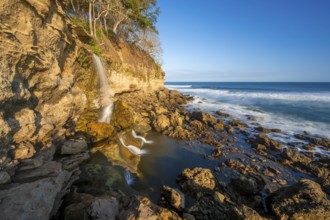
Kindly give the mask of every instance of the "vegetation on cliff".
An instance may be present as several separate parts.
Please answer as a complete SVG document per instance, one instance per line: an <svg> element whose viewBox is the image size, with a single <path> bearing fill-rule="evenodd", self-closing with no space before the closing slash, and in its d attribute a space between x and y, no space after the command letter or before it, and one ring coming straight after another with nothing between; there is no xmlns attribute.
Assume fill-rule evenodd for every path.
<svg viewBox="0 0 330 220"><path fill-rule="evenodd" d="M66 13L74 22L81 25L89 34L95 38L108 37L115 35L128 42L136 45L149 54L157 61L160 57L161 51L160 45L158 37L158 32L155 26L160 10L157 6L157 0L69 0L64 1ZM95 45L94 40L92 45Z"/></svg>

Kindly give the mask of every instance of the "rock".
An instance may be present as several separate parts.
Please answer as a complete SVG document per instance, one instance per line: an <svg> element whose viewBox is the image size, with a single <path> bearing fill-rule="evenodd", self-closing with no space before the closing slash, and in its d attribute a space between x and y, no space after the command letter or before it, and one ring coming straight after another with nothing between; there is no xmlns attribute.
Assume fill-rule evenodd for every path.
<svg viewBox="0 0 330 220"><path fill-rule="evenodd" d="M34 148L31 143L27 142L23 142L25 143L21 143L17 149L15 151L14 155L14 159L24 159L31 158L36 152Z"/></svg>
<svg viewBox="0 0 330 220"><path fill-rule="evenodd" d="M119 129L125 129L133 127L134 123L135 125L136 117L134 111L124 102L120 100L119 100L114 103L114 108L112 116L111 124L115 127Z"/></svg>
<svg viewBox="0 0 330 220"><path fill-rule="evenodd" d="M248 125L244 123L243 124L240 120L236 119L236 120L233 119L229 121L229 124L232 126L239 128L244 128L248 127Z"/></svg>
<svg viewBox="0 0 330 220"><path fill-rule="evenodd" d="M64 143L61 147L61 154L77 154L83 152L87 150L87 144L85 140L81 139L77 140L69 140Z"/></svg>
<svg viewBox="0 0 330 220"><path fill-rule="evenodd" d="M101 198L93 201L89 207L87 208L87 212L93 220L115 220L117 215L118 215L119 203L117 199L115 198L105 198L101 199Z"/></svg>
<svg viewBox="0 0 330 220"><path fill-rule="evenodd" d="M162 90L164 91L161 90L159 91L157 91L157 96L160 101L162 101L168 98L169 92L168 90Z"/></svg>
<svg viewBox="0 0 330 220"><path fill-rule="evenodd" d="M197 120L207 125L211 126L216 123L216 117L210 114L209 114L202 112L192 112L191 115L192 118Z"/></svg>
<svg viewBox="0 0 330 220"><path fill-rule="evenodd" d="M219 157L221 154L221 148L219 147L212 150L212 156L215 157Z"/></svg>
<svg viewBox="0 0 330 220"><path fill-rule="evenodd" d="M225 199L226 199L225 195L224 195L221 193L216 191L215 194L215 200L220 201L218 202L224 203Z"/></svg>
<svg viewBox="0 0 330 220"><path fill-rule="evenodd" d="M197 120L192 120L191 122L190 120L190 125L195 128L198 128L196 129L200 130L204 127L203 126L202 122L201 122Z"/></svg>
<svg viewBox="0 0 330 220"><path fill-rule="evenodd" d="M185 192L187 192L193 194L201 190L213 190L215 187L215 182L214 177L212 173L209 169L205 169L197 167L198 168L190 169L188 168L183 170L181 174L177 179L177 180L179 184Z"/></svg>
<svg viewBox="0 0 330 220"><path fill-rule="evenodd" d="M197 219L230 219L231 215L231 211L232 207L230 207L227 203L223 203L216 199L214 194L210 193L205 193L199 192L197 196L196 198L195 196L195 202L188 208L187 209L188 213L192 215Z"/></svg>
<svg viewBox="0 0 330 220"><path fill-rule="evenodd" d="M216 114L223 117L230 117L230 114L222 112L223 111L216 111Z"/></svg>
<svg viewBox="0 0 330 220"><path fill-rule="evenodd" d="M234 207L230 213L231 218L234 219L255 220L266 220L266 218L261 217L260 214L251 208L245 205L242 205L238 207Z"/></svg>
<svg viewBox="0 0 330 220"><path fill-rule="evenodd" d="M19 126L19 130L14 134L13 138L16 143L19 143L23 141L32 139L32 137L35 132L36 128L35 123L36 115L35 115L33 110L26 108L24 108L15 114L15 118L17 122L18 120Z"/></svg>
<svg viewBox="0 0 330 220"><path fill-rule="evenodd" d="M195 217L192 215L188 213L184 213L183 215L183 219L186 220L195 220Z"/></svg>
<svg viewBox="0 0 330 220"><path fill-rule="evenodd" d="M224 125L223 121L221 121L217 123L213 126L216 131L224 131L224 129L225 125Z"/></svg>
<svg viewBox="0 0 330 220"><path fill-rule="evenodd" d="M86 152L84 153L82 153L74 155L60 159L60 161L62 164L63 168L67 170L71 170L77 167L83 162L90 158L89 154Z"/></svg>
<svg viewBox="0 0 330 220"><path fill-rule="evenodd" d="M101 140L109 138L114 132L114 127L110 124L98 122L92 121L87 124L87 133L95 137L95 140L93 141L97 142Z"/></svg>
<svg viewBox="0 0 330 220"><path fill-rule="evenodd" d="M330 215L330 202L327 198L327 196L322 190L319 184L307 179L301 179L299 182L287 187L281 188L269 196L266 201L267 201L269 208L279 219L328 219Z"/></svg>
<svg viewBox="0 0 330 220"><path fill-rule="evenodd" d="M31 182L20 184L4 190L0 190L0 202L1 217L3 220L22 219L33 219L37 220L50 219L51 217L51 212L58 194L60 193L64 183L67 179L68 173L65 171L61 171L58 176L44 178Z"/></svg>
<svg viewBox="0 0 330 220"><path fill-rule="evenodd" d="M250 195L255 195L259 193L264 187L265 186L265 182L260 178L258 178L250 176L245 176L240 174L238 177L236 177L232 178L230 183L229 184L233 189L235 191L239 194L247 196Z"/></svg>
<svg viewBox="0 0 330 220"><path fill-rule="evenodd" d="M171 219L176 220L181 219L176 213L155 205L151 203L151 201L145 197L135 196L130 198L126 198L123 202L119 215L119 219L149 219L153 220L160 219Z"/></svg>
<svg viewBox="0 0 330 220"><path fill-rule="evenodd" d="M254 144L252 147L257 150L260 151L266 151L266 149L267 149L265 145L259 144Z"/></svg>
<svg viewBox="0 0 330 220"><path fill-rule="evenodd" d="M54 161L49 161L51 162L46 163L41 166L37 167L33 169L26 170L22 170L15 173L15 176L13 176L13 180L16 182L26 182L31 181L37 179L48 177L55 177L61 174L62 170L62 164Z"/></svg>
<svg viewBox="0 0 330 220"><path fill-rule="evenodd" d="M170 120L164 115L158 115L153 124L153 126L157 132L159 132L163 131L170 126Z"/></svg>
<svg viewBox="0 0 330 220"><path fill-rule="evenodd" d="M282 145L278 142L269 138L269 137L263 134L260 134L256 135L256 138L255 143L257 144L261 144L274 151L280 151L282 149Z"/></svg>
<svg viewBox="0 0 330 220"><path fill-rule="evenodd" d="M156 106L154 110L157 115L164 114L168 112L169 111L165 108L160 106L157 107Z"/></svg>
<svg viewBox="0 0 330 220"><path fill-rule="evenodd" d="M185 200L184 195L180 190L171 188L172 187L166 186L164 185L161 193L163 197L172 208L179 211L184 209L185 207Z"/></svg>
<svg viewBox="0 0 330 220"><path fill-rule="evenodd" d="M235 130L233 126L226 125L226 130L228 133L229 134L234 134L235 132Z"/></svg>
<svg viewBox="0 0 330 220"><path fill-rule="evenodd" d="M11 178L10 177L10 176L7 172L3 171L1 171L0 174L0 185L3 184L5 184L9 182Z"/></svg>
<svg viewBox="0 0 330 220"><path fill-rule="evenodd" d="M312 160L308 157L301 153L296 149L285 148L281 154L282 157L288 160L295 162L299 162L310 163Z"/></svg>
<svg viewBox="0 0 330 220"><path fill-rule="evenodd" d="M182 126L183 122L183 118L178 111L176 111L172 114L171 114L170 118L171 124L173 127Z"/></svg>
<svg viewBox="0 0 330 220"><path fill-rule="evenodd" d="M256 127L255 130L260 132L267 133L271 133L272 132L277 133L281 133L281 130L279 129L269 129L259 126L260 127Z"/></svg>

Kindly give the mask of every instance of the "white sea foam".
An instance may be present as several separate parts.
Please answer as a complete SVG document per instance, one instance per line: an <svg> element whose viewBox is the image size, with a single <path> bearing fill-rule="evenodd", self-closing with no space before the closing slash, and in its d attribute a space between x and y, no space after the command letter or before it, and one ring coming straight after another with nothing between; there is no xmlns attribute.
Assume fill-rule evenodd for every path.
<svg viewBox="0 0 330 220"><path fill-rule="evenodd" d="M294 141L293 136L296 133L301 133L305 131L312 134L318 134L325 137L330 137L330 125L326 123L319 122L315 122L301 119L301 120L291 117L285 115L268 112L264 112L257 108L252 108L251 106L247 106L235 104L220 102L210 102L201 98L197 98L186 107L191 110L197 108L202 111L209 112L219 111L218 110L231 114L233 118L237 118L253 126L254 121L248 120L247 117L249 115L254 116L257 120L256 122L260 124L261 126L269 128L278 128L282 130L286 136L287 142ZM283 142L285 141L283 137L275 136L274 138Z"/></svg>
<svg viewBox="0 0 330 220"><path fill-rule="evenodd" d="M190 88L193 86L191 85L165 85L166 88Z"/></svg>
<svg viewBox="0 0 330 220"><path fill-rule="evenodd" d="M275 93L265 92L267 93L257 92L234 92L227 90L204 89L179 89L181 92L204 97L212 100L220 98L229 98L246 99L244 100L251 99L261 99L274 100L291 101L289 102L296 101L306 101L321 102L330 103L330 93L326 92L321 93L303 93L305 92L299 93L278 93L280 92Z"/></svg>

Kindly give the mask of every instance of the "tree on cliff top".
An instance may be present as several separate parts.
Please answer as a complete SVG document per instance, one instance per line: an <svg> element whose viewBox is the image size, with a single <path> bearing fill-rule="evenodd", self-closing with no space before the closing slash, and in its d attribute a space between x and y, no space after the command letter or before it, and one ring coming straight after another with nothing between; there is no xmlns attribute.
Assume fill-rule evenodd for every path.
<svg viewBox="0 0 330 220"><path fill-rule="evenodd" d="M157 0L65 0L64 4L66 8L67 15L82 23L87 24L85 27L90 34L95 38L97 38L97 30L100 30L107 35L111 34L111 32L124 40L135 44L145 51L158 60L161 53L160 45L158 37L158 32L155 26L160 10L157 6Z"/></svg>

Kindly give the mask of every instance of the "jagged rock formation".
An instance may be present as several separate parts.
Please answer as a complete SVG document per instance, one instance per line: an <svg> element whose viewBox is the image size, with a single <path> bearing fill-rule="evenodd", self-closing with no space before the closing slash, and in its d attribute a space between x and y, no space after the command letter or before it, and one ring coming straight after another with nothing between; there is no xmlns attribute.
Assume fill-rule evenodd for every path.
<svg viewBox="0 0 330 220"><path fill-rule="evenodd" d="M23 151L23 155L15 153L15 159L22 159L33 156L36 151L49 146L53 142L64 137L67 130L83 111L86 100L84 93L76 84L77 73L76 58L79 48L78 44L74 37L71 27L67 22L64 12L57 2L46 0L39 1L33 0L5 0L0 3L1 16L0 33L0 47L1 53L0 60L1 66L0 89L0 126L0 136L2 167L6 165L11 159L6 157L9 150L16 150Z"/></svg>

